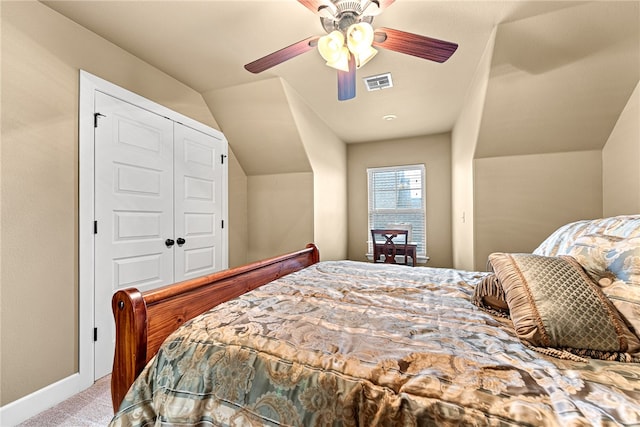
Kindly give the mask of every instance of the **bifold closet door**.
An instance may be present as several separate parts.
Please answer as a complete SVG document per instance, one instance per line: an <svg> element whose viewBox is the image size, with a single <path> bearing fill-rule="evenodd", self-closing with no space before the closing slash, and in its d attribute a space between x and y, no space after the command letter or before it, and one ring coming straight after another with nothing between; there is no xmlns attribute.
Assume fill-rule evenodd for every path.
<svg viewBox="0 0 640 427"><path fill-rule="evenodd" d="M173 246L167 244L167 239L175 240L174 233L173 165L174 161L173 122L163 117L97 91L96 95L95 160L95 309L95 378L111 373L114 347L114 326L110 303L113 292L130 286L145 290L173 283L174 279L174 255Z"/></svg>
<svg viewBox="0 0 640 427"><path fill-rule="evenodd" d="M225 141L100 92L96 92L95 117L95 267L95 300L94 304L95 326L95 379L111 373L115 340L111 301L114 291L128 287L135 287L142 291L209 274L224 268L223 261L222 217L224 198L223 189Z"/></svg>
<svg viewBox="0 0 640 427"><path fill-rule="evenodd" d="M175 251L175 281L177 282L205 275L222 269L223 252L221 229L223 196L222 177L223 152L224 145L223 141L175 122L174 127L174 164L175 182L174 186L175 208L175 234L177 247Z"/></svg>

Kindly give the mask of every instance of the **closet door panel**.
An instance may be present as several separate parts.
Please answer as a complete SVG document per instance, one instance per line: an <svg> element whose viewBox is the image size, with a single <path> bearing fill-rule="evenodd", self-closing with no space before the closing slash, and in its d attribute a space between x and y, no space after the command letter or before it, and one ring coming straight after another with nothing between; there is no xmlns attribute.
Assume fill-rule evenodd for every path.
<svg viewBox="0 0 640 427"><path fill-rule="evenodd" d="M161 116L100 92L96 92L95 110L99 115L96 121L95 134L95 218L96 222L95 245L95 323L97 339L95 345L95 377L98 378L111 372L115 335L110 303L113 293L120 289L130 287L146 290L173 283L174 273L174 260L173 249L165 245L165 240L173 237L173 122Z"/></svg>
<svg viewBox="0 0 640 427"><path fill-rule="evenodd" d="M223 141L178 123L174 123L175 207L175 233L177 245L175 253L175 280L180 281L212 273L222 269L222 239L221 230L223 195L222 181L222 165Z"/></svg>

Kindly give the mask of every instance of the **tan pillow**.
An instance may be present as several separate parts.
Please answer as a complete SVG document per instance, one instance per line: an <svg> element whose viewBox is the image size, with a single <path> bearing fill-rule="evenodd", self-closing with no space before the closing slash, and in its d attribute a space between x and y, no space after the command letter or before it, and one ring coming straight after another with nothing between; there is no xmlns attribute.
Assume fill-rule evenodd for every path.
<svg viewBox="0 0 640 427"><path fill-rule="evenodd" d="M503 317L508 317L509 310L503 289L498 280L495 274L490 274L476 285L474 292L473 303L480 308L493 314Z"/></svg>
<svg viewBox="0 0 640 427"><path fill-rule="evenodd" d="M531 254L516 254L494 253L489 256L489 260L504 290L511 317L518 337L527 344L536 347L560 349L579 355L609 360L638 361L632 354L640 351L640 340L631 332L618 312L599 287L589 276L575 259L569 256L549 257Z"/></svg>

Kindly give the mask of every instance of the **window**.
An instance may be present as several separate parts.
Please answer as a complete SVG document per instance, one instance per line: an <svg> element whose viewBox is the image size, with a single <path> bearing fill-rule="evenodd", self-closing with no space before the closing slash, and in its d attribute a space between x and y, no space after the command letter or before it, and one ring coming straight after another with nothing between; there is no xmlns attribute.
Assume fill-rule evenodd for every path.
<svg viewBox="0 0 640 427"><path fill-rule="evenodd" d="M382 229L386 228L409 229L409 241L416 243L418 256L426 257L426 237L425 172L425 165L410 165L406 166L375 168L367 168L368 178L368 220L369 230L377 228ZM373 252L372 243L369 242L369 253Z"/></svg>

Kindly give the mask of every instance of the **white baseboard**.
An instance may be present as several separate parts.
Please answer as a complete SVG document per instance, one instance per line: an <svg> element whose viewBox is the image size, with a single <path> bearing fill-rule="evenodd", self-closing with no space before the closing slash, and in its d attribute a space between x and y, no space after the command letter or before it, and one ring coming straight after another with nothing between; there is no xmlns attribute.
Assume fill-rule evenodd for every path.
<svg viewBox="0 0 640 427"><path fill-rule="evenodd" d="M79 373L77 373L58 381L4 406L0 407L0 426L5 427L14 426L58 404L89 387L91 384L84 384Z"/></svg>

